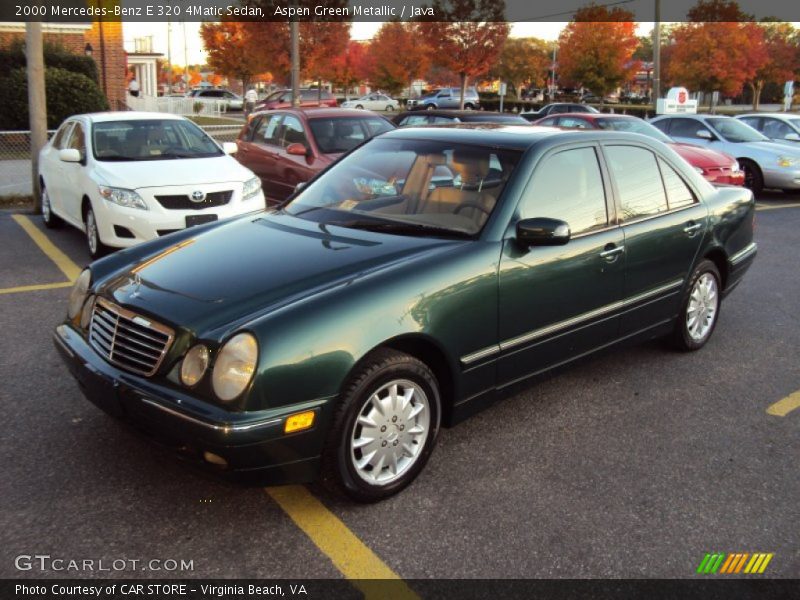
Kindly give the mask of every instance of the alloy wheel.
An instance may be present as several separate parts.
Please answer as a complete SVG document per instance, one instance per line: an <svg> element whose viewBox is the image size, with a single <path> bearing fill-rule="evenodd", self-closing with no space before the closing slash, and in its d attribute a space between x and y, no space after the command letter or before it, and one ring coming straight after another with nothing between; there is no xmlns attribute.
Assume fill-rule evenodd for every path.
<svg viewBox="0 0 800 600"><path fill-rule="evenodd" d="M98 235L95 217L92 209L89 209L86 216L86 233L88 246L90 251L93 256L97 253L98 245Z"/></svg>
<svg viewBox="0 0 800 600"><path fill-rule="evenodd" d="M719 302L718 286L715 277L710 273L706 272L697 279L691 292L686 313L686 327L690 337L696 341L702 341L708 335L714 324L718 310Z"/></svg>

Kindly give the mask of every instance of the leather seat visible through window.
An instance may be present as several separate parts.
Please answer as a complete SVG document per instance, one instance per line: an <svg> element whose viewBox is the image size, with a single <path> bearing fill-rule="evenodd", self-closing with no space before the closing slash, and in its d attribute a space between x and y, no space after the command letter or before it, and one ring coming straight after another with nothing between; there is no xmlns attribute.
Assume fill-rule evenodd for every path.
<svg viewBox="0 0 800 600"><path fill-rule="evenodd" d="M461 179L451 187L437 187L428 195L423 212L428 213L441 213L458 214L469 218L480 228L487 218L487 213L492 210L497 199L493 193L484 189L485 184L490 173L490 156L486 152L459 149L454 151L452 159L448 165L455 174ZM486 212L476 208L467 207L463 208L456 213L456 208L465 203L476 204L485 208Z"/></svg>

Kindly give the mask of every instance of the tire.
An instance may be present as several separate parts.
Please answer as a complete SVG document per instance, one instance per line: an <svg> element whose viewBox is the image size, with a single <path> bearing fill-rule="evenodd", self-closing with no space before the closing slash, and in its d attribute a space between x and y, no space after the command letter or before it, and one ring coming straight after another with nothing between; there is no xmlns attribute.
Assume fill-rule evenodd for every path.
<svg viewBox="0 0 800 600"><path fill-rule="evenodd" d="M393 105L387 105L385 109L386 112L393 112L394 110L394 109Z"/></svg>
<svg viewBox="0 0 800 600"><path fill-rule="evenodd" d="M712 261L704 259L698 265L692 274L682 300L681 307L673 335L673 346L682 351L694 351L703 347L711 337L718 321L721 304L721 279L718 269ZM693 315L696 320L692 321Z"/></svg>
<svg viewBox="0 0 800 600"><path fill-rule="evenodd" d="M474 105L470 103L465 103L464 108L464 110L472 110L474 109Z"/></svg>
<svg viewBox="0 0 800 600"><path fill-rule="evenodd" d="M436 105L432 104L427 104L426 106L425 104L425 109L428 110L432 110L436 109Z"/></svg>
<svg viewBox="0 0 800 600"><path fill-rule="evenodd" d="M42 184L41 189L42 220L46 228L52 229L60 227L63 222L60 218L53 213L51 204L47 190L44 184Z"/></svg>
<svg viewBox="0 0 800 600"><path fill-rule="evenodd" d="M757 164L748 159L739 159L739 163L743 171L744 171L745 179L744 185L752 191L756 195L763 191L764 185L763 174Z"/></svg>
<svg viewBox="0 0 800 600"><path fill-rule="evenodd" d="M441 411L441 402L437 380L429 368L422 362L404 353L386 349L381 349L368 356L346 385L335 414L322 457L322 481L325 486L360 502L376 502L399 492L409 485L423 469L433 450L438 433ZM395 398L402 395L409 399L398 398L398 404L392 403L392 386L396 386ZM369 427L366 422L376 423L374 427Z"/></svg>
<svg viewBox="0 0 800 600"><path fill-rule="evenodd" d="M92 260L97 259L109 253L110 248L101 242L98 230L95 215L91 206L85 210L84 219L84 224L88 249Z"/></svg>
<svg viewBox="0 0 800 600"><path fill-rule="evenodd" d="M355 109L362 109L362 110L364 109L363 105L359 105L361 104L355 106Z"/></svg>

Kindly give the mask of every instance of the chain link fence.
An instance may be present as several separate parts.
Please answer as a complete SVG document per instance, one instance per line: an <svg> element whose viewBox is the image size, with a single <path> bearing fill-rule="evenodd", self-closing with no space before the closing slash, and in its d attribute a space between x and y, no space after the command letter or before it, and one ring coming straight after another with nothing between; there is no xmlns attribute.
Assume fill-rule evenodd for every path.
<svg viewBox="0 0 800 600"><path fill-rule="evenodd" d="M30 131L0 131L0 197L5 196L28 195L32 194L31 171L31 148ZM219 143L235 142L244 123L232 123L228 125L201 125L200 127ZM54 134L56 130L48 130L48 138Z"/></svg>

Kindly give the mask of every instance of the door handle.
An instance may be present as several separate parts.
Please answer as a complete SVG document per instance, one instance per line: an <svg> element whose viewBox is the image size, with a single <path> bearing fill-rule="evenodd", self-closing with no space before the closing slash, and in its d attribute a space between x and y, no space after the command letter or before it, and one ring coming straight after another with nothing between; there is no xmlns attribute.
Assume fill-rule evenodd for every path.
<svg viewBox="0 0 800 600"><path fill-rule="evenodd" d="M686 233L689 237L693 237L702 227L702 223L695 223L691 222L683 228L684 233Z"/></svg>
<svg viewBox="0 0 800 600"><path fill-rule="evenodd" d="M600 253L600 257L604 259L609 262L613 262L617 257L620 254L624 251L624 245L617 246L610 244Z"/></svg>

